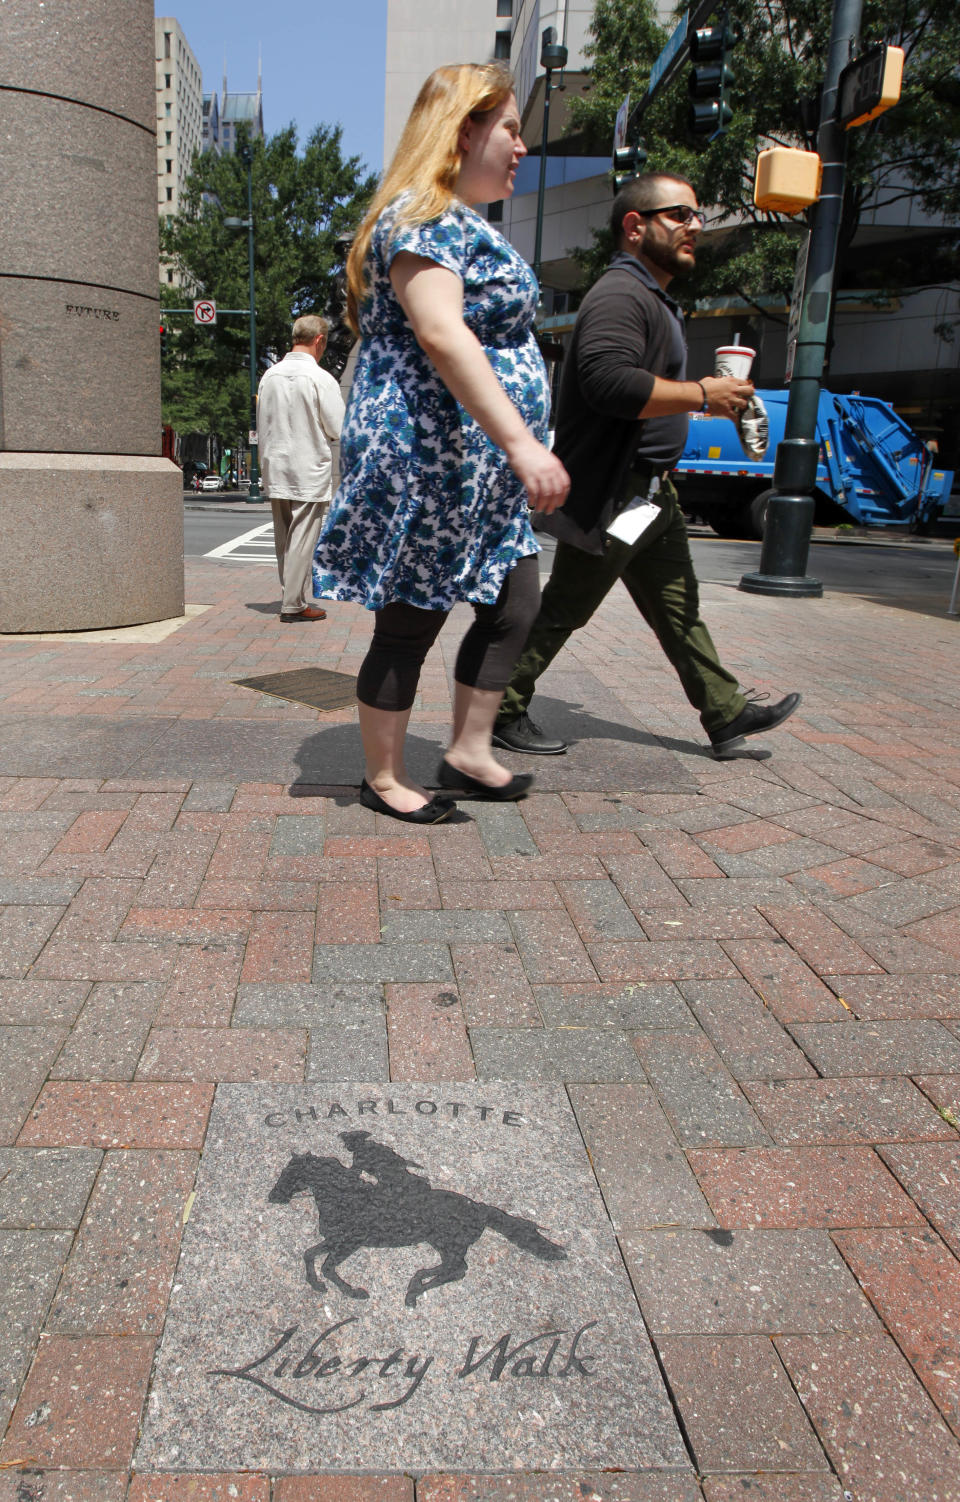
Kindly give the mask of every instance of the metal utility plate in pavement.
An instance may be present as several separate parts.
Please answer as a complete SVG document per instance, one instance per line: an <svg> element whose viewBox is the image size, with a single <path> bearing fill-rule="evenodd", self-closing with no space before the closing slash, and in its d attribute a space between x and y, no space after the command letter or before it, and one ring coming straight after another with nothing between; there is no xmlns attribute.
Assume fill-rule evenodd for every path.
<svg viewBox="0 0 960 1502"><path fill-rule="evenodd" d="M233 681L237 685L289 701L302 703L319 710L334 710L354 706L356 702L356 676L321 668L310 667Z"/></svg>
<svg viewBox="0 0 960 1502"><path fill-rule="evenodd" d="M681 1468L689 1463L568 1099L562 1088L499 1085L219 1085L135 1466L154 1471L476 1471ZM449 1282L434 1276L441 1263L451 1271ZM316 1256L311 1286L306 1256Z"/></svg>

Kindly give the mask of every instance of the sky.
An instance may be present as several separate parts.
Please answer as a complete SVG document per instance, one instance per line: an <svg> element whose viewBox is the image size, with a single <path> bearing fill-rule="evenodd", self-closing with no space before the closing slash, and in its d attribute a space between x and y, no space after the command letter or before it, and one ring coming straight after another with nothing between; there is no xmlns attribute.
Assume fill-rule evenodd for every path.
<svg viewBox="0 0 960 1502"><path fill-rule="evenodd" d="M202 71L204 93L221 92L225 53L229 92L252 92L256 89L258 49L262 51L264 129L268 136L295 122L301 147L316 124L341 125L344 156L360 156L368 169L379 173L382 161L387 0L266 0L155 0L155 15L172 15L178 20Z"/></svg>

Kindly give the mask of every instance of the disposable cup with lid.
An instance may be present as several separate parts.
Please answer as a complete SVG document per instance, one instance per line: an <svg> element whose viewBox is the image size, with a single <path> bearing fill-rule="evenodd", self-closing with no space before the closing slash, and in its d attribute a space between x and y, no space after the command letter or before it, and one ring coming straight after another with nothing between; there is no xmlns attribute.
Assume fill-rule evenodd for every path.
<svg viewBox="0 0 960 1502"><path fill-rule="evenodd" d="M717 348L715 352L715 377L733 377L747 380L757 351L745 345L731 345Z"/></svg>

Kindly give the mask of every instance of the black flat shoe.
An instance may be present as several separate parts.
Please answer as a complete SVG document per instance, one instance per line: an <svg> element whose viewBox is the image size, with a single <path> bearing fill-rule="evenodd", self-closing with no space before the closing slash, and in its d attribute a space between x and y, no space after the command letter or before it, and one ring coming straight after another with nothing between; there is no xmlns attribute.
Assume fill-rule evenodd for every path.
<svg viewBox="0 0 960 1502"><path fill-rule="evenodd" d="M408 812L401 811L392 807L376 793L364 779L361 783L359 797L364 806L376 812L407 823L428 825L438 823L450 817L456 805L450 800L435 795L427 804Z"/></svg>
<svg viewBox="0 0 960 1502"><path fill-rule="evenodd" d="M508 783L499 787L489 785L453 767L443 758L439 764L437 779L441 787L479 799L491 801L514 801L526 795L534 780L533 773L515 774Z"/></svg>

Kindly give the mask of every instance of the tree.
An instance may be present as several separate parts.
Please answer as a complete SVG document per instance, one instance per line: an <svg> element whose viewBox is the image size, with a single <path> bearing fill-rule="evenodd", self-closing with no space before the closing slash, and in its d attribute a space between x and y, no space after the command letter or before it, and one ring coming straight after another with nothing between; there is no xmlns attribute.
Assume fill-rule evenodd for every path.
<svg viewBox="0 0 960 1502"><path fill-rule="evenodd" d="M732 125L716 141L699 143L688 133L685 73L656 99L641 123L650 170L667 170L689 178L724 229L703 242L696 273L685 285L693 297L735 293L751 304L757 298L790 296L798 235L806 222L758 212L751 201L756 151L769 144L788 144L815 150L819 102L832 14L832 0L729 0L729 19L742 38L730 57L735 77ZM888 210L910 198L931 217L960 220L960 7L955 0L865 0L860 34L864 43L883 40L903 47L907 56L901 103L869 125L850 132L839 275L844 285L897 287L960 277L957 235L932 229L919 268L917 249L897 239L864 255L850 250L857 230L867 210ZM627 91L635 104L646 91L650 67L669 34L656 23L652 0L597 0L592 21L592 89L572 106L573 128L587 132L600 151L610 148L616 111ZM579 256L589 280L598 274L611 247L601 242Z"/></svg>
<svg viewBox="0 0 960 1502"><path fill-rule="evenodd" d="M267 140L253 141L252 177L255 260L254 269L258 374L289 348L290 324L300 314L320 312L334 320L324 364L338 375L352 342L352 334L339 322L346 248L374 190L376 178L363 175L359 157L343 158L340 127L317 126L298 156L296 131L292 125ZM210 296L222 308L247 309L249 298L248 237L244 230L224 226L226 217L247 218L247 172L239 154L246 138L239 129L236 154L220 156L209 152L197 155L185 186L180 214L161 223L161 257L176 268L183 286L160 285L163 307L186 307L195 297ZM235 435L250 427L249 329L246 317L225 315L213 328L198 327L184 314L166 320L172 332L163 372L163 420L181 430Z"/></svg>

